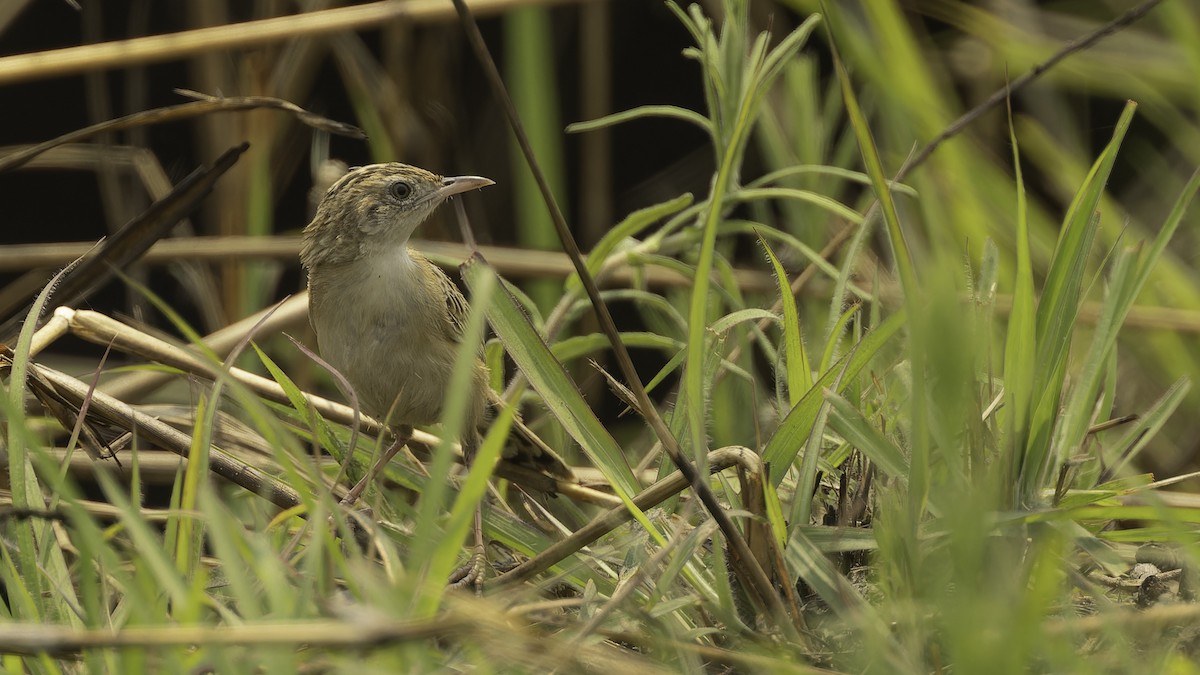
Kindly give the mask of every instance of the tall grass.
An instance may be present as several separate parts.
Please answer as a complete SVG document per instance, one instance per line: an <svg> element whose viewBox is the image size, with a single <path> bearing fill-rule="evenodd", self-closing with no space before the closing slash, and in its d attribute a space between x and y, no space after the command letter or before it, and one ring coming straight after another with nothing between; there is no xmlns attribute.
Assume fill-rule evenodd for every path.
<svg viewBox="0 0 1200 675"><path fill-rule="evenodd" d="M1140 304L1168 297L1194 275L1171 245L1187 233L1200 172L1162 187L1164 204L1147 209L1113 186L1141 114L1165 121L1163 101L1129 103L1101 123L1106 137L1096 147L1049 137L1018 94L1005 119L1001 158L970 132L949 142L901 184L890 180L914 142L934 137L961 112L919 32L891 2L866 3L759 32L749 2L725 0L717 17L696 6L667 5L695 43L685 51L705 92L703 110L654 104L567 127L576 134L654 116L704 129L717 167L705 191L675 196L623 216L585 257L586 271L604 283L620 265L634 267L633 283L600 296L632 305L647 328L620 334L625 348L656 351L661 369L638 374L659 408L651 412L620 375L599 374L629 415L609 424L566 365L610 348L583 318L592 308L579 275L546 282L532 300L475 255L461 269L473 299L467 334L496 333L487 348L497 390L522 406L523 422L573 453L586 486L527 475L504 461L504 438L517 408L499 414L472 468L459 472L453 440L420 432L425 462L398 458L356 506L344 503L345 483L357 479L386 442L373 422L303 391L304 350L247 333L234 356L222 361L168 304L140 290L194 350L183 355L133 327L64 313L66 331L152 360L193 387L182 434L43 364L30 320L9 355L2 407L11 493L0 551L0 652L9 671L294 671L305 669L700 672L705 670L882 672L1157 671L1182 662L1194 604L1161 604L1120 575L1154 543L1191 563L1196 510L1136 468L1190 394L1191 362L1171 364L1122 328ZM471 512L482 501L495 571L484 599L446 590L445 581L462 559ZM85 500L69 457L133 429L119 467L97 460L89 471L109 507ZM146 506L141 462L163 447L183 455L161 510ZM738 530L723 530L663 446L678 442ZM934 3L936 18L986 36L1000 20L958 3ZM474 349L465 345L448 393L446 428L457 428ZM1130 364L1154 363L1172 375L1167 385L1136 377L1152 396L1122 396ZM774 274L770 292L741 289L734 273L748 265ZM689 287L664 291L637 281L650 268L686 277ZM561 141L551 123L536 123L538 157ZM31 390L60 413L52 421L26 411ZM1190 591L1164 563L1157 580L1186 601ZM229 366L240 352L271 379ZM369 109L371 88L359 86L359 109ZM62 409L88 407L78 425ZM29 316L54 300L49 286ZM830 80L819 78L820 62L833 62Z"/></svg>

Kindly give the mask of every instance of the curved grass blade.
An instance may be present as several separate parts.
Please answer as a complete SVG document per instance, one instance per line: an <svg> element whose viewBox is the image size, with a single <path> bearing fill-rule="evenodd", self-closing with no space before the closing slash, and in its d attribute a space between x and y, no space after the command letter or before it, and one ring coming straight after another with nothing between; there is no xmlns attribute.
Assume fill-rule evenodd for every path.
<svg viewBox="0 0 1200 675"><path fill-rule="evenodd" d="M824 372L828 370L833 360L843 332L850 321L862 308L862 304L854 304L843 312L838 318L829 332L828 339L818 369L819 372Z"/></svg>
<svg viewBox="0 0 1200 675"><path fill-rule="evenodd" d="M783 328L785 347L785 364L789 398L788 409L797 405L804 392L810 391L812 384L812 368L804 346L799 316L794 296L791 291L788 275L765 239L759 233L758 238L772 266L780 291L780 296L783 318Z"/></svg>
<svg viewBox="0 0 1200 675"><path fill-rule="evenodd" d="M900 312L888 318L873 331L865 335L855 348L819 378L788 415L762 451L763 462L771 467L771 481L778 486L789 468L798 456L816 421L825 397L824 390L839 381L843 388L853 381L880 350L899 330L906 320L906 313Z"/></svg>
<svg viewBox="0 0 1200 675"><path fill-rule="evenodd" d="M692 205L694 198L689 192L662 203L634 211L607 232L589 253L586 260L588 271L594 276L598 275L613 253L622 242L654 223ZM565 287L568 293L577 293L583 289L577 273L572 273L567 279Z"/></svg>
<svg viewBox="0 0 1200 675"><path fill-rule="evenodd" d="M714 133L712 123L705 117L699 113L685 108L671 105L645 105L628 110L608 115L595 120L573 123L567 126L566 130L570 133L580 133L613 126L632 120L653 117L674 119L687 122L698 127L711 137Z"/></svg>
<svg viewBox="0 0 1200 675"><path fill-rule="evenodd" d="M1009 475L1006 482L1015 486L1017 468L1026 445L1036 363L1036 337L1035 322L1036 302L1034 291L1027 200L1021 165L1019 145L1013 125L1010 105L1008 118L1010 138L1013 149L1017 204L1016 235L1016 251L1017 265L1011 310L1008 321L1004 357L1004 380L1007 418Z"/></svg>
<svg viewBox="0 0 1200 675"><path fill-rule="evenodd" d="M1117 124L1109 144L1097 159L1067 213L1038 305L1036 319L1037 350L1029 440L1022 457L1018 476L1020 501L1025 504L1034 503L1039 499L1040 489L1055 463L1051 450L1052 437L1060 405L1070 345L1080 302L1080 290L1091 246L1099 224L1097 207L1114 164L1117 152L1132 120L1136 104L1129 102Z"/></svg>
<svg viewBox="0 0 1200 675"><path fill-rule="evenodd" d="M874 427L860 411L844 398L835 394L831 394L826 397L830 405L830 420L834 430L867 457L890 478L906 481L909 469L908 461L902 451Z"/></svg>
<svg viewBox="0 0 1200 675"><path fill-rule="evenodd" d="M541 396L549 409L618 492L624 501L640 489L624 453L588 406L560 363L533 328L506 288L500 285L487 311L488 320L514 360ZM499 284L496 272L476 253L464 263L461 269L464 279L472 290L490 281Z"/></svg>

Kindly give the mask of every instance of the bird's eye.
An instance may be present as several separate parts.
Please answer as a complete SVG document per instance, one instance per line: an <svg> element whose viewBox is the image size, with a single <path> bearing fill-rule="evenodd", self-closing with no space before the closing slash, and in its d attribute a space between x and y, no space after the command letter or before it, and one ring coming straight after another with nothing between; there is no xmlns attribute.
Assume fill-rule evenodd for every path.
<svg viewBox="0 0 1200 675"><path fill-rule="evenodd" d="M392 196L396 199L402 201L411 195L412 191L412 187L407 181L396 181L390 185L389 189Z"/></svg>

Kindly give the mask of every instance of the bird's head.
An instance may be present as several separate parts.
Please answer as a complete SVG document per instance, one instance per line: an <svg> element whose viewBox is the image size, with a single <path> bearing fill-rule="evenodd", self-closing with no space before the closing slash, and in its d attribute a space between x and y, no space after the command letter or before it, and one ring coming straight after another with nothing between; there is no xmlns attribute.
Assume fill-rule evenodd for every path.
<svg viewBox="0 0 1200 675"><path fill-rule="evenodd" d="M372 252L406 245L411 234L440 204L453 195L494 184L490 179L477 176L443 177L422 169L401 163L384 163L355 168L331 186L321 201L313 220L304 230L301 260L308 270L320 264L343 264L365 257Z"/></svg>

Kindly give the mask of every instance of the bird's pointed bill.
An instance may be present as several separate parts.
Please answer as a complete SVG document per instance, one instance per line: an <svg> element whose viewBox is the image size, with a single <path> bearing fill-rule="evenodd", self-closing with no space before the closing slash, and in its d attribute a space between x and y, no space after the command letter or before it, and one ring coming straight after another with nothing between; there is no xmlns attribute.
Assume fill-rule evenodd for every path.
<svg viewBox="0 0 1200 675"><path fill-rule="evenodd" d="M444 178L442 186L435 193L439 198L444 199L453 195L496 184L490 179L479 176L457 176Z"/></svg>

